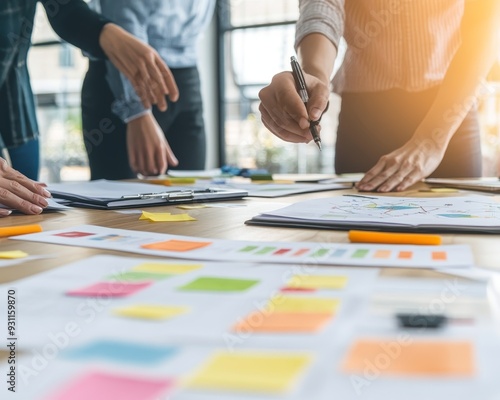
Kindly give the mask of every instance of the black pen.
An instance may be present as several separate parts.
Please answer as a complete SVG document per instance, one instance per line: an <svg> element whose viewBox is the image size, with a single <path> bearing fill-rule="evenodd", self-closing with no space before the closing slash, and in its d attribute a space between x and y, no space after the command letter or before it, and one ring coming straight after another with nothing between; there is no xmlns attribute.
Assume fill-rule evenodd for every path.
<svg viewBox="0 0 500 400"><path fill-rule="evenodd" d="M307 105L309 99L306 85L304 76L301 68L296 58L292 55L291 60L292 73L296 84L297 90L304 104ZM309 128L313 138L320 151L322 150L321 141L318 132L317 128L318 122L309 120L310 126Z"/></svg>

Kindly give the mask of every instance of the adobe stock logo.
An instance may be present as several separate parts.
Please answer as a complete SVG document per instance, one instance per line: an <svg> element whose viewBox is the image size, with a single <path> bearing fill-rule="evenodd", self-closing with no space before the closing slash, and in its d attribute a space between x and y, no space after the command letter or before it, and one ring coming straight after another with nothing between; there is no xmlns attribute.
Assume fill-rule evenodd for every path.
<svg viewBox="0 0 500 400"><path fill-rule="evenodd" d="M392 0L386 9L376 10L370 10L369 13L372 19L363 26L365 27L354 27L355 34L354 36L352 50L357 51L364 49L369 46L373 39L377 37L391 24L393 17L401 12L400 3L398 0Z"/></svg>

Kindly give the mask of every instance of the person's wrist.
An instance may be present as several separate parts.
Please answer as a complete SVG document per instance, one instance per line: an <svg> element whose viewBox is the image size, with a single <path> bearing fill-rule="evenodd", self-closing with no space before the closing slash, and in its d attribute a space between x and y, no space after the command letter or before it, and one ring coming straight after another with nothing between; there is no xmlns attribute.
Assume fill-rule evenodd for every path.
<svg viewBox="0 0 500 400"><path fill-rule="evenodd" d="M104 51L106 52L111 50L112 48L113 38L116 34L121 28L117 25L113 23L108 23L103 26L99 38L99 44Z"/></svg>

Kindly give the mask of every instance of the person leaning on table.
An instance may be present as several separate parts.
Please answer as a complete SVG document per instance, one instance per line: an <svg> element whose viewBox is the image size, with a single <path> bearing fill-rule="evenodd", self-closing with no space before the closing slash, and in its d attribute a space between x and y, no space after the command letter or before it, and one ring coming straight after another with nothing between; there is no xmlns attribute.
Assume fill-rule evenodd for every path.
<svg viewBox="0 0 500 400"><path fill-rule="evenodd" d="M327 106L330 80L341 36L345 38L347 49L343 64L333 80L333 88L342 98L335 154L336 173L366 173L357 186L362 191L401 191L431 174L437 177L481 177L481 155L478 117L475 102L483 79L492 65L499 48L496 44L499 22L500 0L300 0L300 14L296 31L296 47L305 75L310 98L306 108L298 95L291 72L283 72L274 76L271 83L260 92L262 121L271 132L285 141L300 143L310 141L309 120L317 121Z"/></svg>
<svg viewBox="0 0 500 400"><path fill-rule="evenodd" d="M28 214L39 214L47 204L46 198L51 195L41 184L36 182L39 167L38 128L35 112L35 104L26 63L27 56L30 46L36 7L38 0L1 0L0 8L0 151L7 149L13 168L9 166L4 159L0 159L0 203ZM40 0L44 7L52 27L63 39L96 57L107 58L126 76L141 95L141 100L146 108L155 103L161 111L166 109L166 94L173 101L177 100L178 90L171 72L153 48L137 39L109 20L90 10L84 0ZM0 209L0 217L11 213Z"/></svg>

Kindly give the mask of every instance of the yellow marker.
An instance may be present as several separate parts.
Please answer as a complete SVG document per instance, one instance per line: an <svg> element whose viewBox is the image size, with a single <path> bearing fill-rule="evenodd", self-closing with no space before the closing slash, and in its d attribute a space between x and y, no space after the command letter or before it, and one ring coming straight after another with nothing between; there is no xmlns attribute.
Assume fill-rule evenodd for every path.
<svg viewBox="0 0 500 400"><path fill-rule="evenodd" d="M396 244L425 245L439 245L442 243L442 239L440 235L422 234L400 233L370 232L371 231L361 231L351 230L348 234L349 239L351 242L362 243L373 243Z"/></svg>
<svg viewBox="0 0 500 400"><path fill-rule="evenodd" d="M21 226L16 226L6 227L0 228L0 237L6 237L26 234L42 232L42 227L39 225L19 225Z"/></svg>
<svg viewBox="0 0 500 400"><path fill-rule="evenodd" d="M184 177L169 177L171 178L157 179L147 179L147 183L157 184L162 185L168 186L177 185L192 184L196 183L196 178Z"/></svg>

